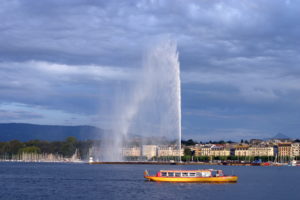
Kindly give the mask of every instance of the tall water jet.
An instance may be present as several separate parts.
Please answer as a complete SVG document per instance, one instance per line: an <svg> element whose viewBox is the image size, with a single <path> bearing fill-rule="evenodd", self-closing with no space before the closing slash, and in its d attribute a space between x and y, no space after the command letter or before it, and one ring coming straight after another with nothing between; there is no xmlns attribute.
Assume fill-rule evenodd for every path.
<svg viewBox="0 0 300 200"><path fill-rule="evenodd" d="M180 68L176 43L168 39L150 47L145 56L143 66L130 91L126 91L127 94L117 98L114 115L114 126L109 134L103 140L101 147L101 160L106 161L122 161L121 151L124 144L127 140L129 133L138 135L144 137L164 138L170 141L175 139L180 162L181 138L181 95Z"/></svg>

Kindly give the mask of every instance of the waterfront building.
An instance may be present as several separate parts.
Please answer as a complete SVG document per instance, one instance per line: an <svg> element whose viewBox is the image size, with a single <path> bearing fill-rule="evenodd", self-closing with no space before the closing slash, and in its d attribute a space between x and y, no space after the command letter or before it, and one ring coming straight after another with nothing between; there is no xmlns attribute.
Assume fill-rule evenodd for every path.
<svg viewBox="0 0 300 200"><path fill-rule="evenodd" d="M217 156L230 156L231 151L230 150L229 148L225 148L224 146L216 146L212 147L210 152L210 156L216 157Z"/></svg>
<svg viewBox="0 0 300 200"><path fill-rule="evenodd" d="M182 148L180 152L179 151L175 146L159 146L157 151L157 155L158 157L171 156L180 156L178 155L182 156L184 155L184 151Z"/></svg>
<svg viewBox="0 0 300 200"><path fill-rule="evenodd" d="M237 156L245 156L243 157L247 156L250 156L249 147L248 145L239 145L241 146L236 146L234 151L234 155Z"/></svg>
<svg viewBox="0 0 300 200"><path fill-rule="evenodd" d="M274 145L277 145L281 143L291 143L290 139L269 139L271 140L267 140L266 143Z"/></svg>
<svg viewBox="0 0 300 200"><path fill-rule="evenodd" d="M141 156L141 148L136 146L132 147L126 147L122 148L122 156L127 157L127 156L130 157L137 157Z"/></svg>
<svg viewBox="0 0 300 200"><path fill-rule="evenodd" d="M197 144L188 148L192 149L190 150L194 152L194 156L201 156L201 148L205 145L201 144Z"/></svg>
<svg viewBox="0 0 300 200"><path fill-rule="evenodd" d="M278 145L278 156L282 157L283 156L290 156L292 155L291 150L291 143L281 143L279 144Z"/></svg>
<svg viewBox="0 0 300 200"><path fill-rule="evenodd" d="M148 160L152 158L157 156L157 152L158 146L156 145L143 145L142 148L142 156L148 157L147 158Z"/></svg>
<svg viewBox="0 0 300 200"><path fill-rule="evenodd" d="M200 151L200 155L203 156L211 156L211 151L212 147L216 146L214 145L206 145L202 147L201 147Z"/></svg>
<svg viewBox="0 0 300 200"><path fill-rule="evenodd" d="M257 145L258 146L253 146L249 147L249 156L274 156L274 148L273 146Z"/></svg>
<svg viewBox="0 0 300 200"><path fill-rule="evenodd" d="M241 145L238 143L227 143L223 144L224 147L230 149L234 149L235 147Z"/></svg>
<svg viewBox="0 0 300 200"><path fill-rule="evenodd" d="M180 152L180 156L184 156L184 148L181 148ZM175 150L175 154L177 157L178 153L178 150Z"/></svg>
<svg viewBox="0 0 300 200"><path fill-rule="evenodd" d="M292 156L297 157L295 156L300 156L300 143L292 143L291 146L291 152Z"/></svg>
<svg viewBox="0 0 300 200"><path fill-rule="evenodd" d="M258 139L251 139L250 142L251 145L260 145L263 141L264 140Z"/></svg>
<svg viewBox="0 0 300 200"><path fill-rule="evenodd" d="M230 148L227 148L223 145L214 145L209 144L199 147L194 147L195 149L195 155L198 156L214 156L212 157L221 156L229 156L231 155L231 151Z"/></svg>

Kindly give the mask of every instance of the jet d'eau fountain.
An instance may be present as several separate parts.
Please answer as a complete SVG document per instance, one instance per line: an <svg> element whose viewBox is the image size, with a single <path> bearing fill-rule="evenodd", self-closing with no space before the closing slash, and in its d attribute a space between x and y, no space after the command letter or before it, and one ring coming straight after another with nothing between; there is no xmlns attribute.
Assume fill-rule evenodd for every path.
<svg viewBox="0 0 300 200"><path fill-rule="evenodd" d="M163 138L169 141L173 141L173 144L177 149L179 159L180 159L181 141L181 94L180 71L180 65L178 59L177 45L174 41L168 40L152 46L146 53L142 69L137 79L131 88L130 92L123 96L117 95L117 102L114 108L115 112L113 116L115 120L113 122L114 126L111 130L102 140L99 155L95 155L102 161L123 161L122 151L122 147L128 146L129 134L139 135L141 138ZM142 144L146 144L146 140L142 140ZM161 140L157 139L156 142Z"/></svg>

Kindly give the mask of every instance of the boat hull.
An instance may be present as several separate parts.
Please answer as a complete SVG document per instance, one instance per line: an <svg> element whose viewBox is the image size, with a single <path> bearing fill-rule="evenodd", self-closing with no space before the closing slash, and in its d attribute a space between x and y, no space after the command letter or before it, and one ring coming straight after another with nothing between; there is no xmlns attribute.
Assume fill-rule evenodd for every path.
<svg viewBox="0 0 300 200"><path fill-rule="evenodd" d="M224 183L233 182L237 182L238 178L237 176L231 176L213 177L167 177L149 176L145 176L145 178L151 181L162 182L195 182L214 183Z"/></svg>

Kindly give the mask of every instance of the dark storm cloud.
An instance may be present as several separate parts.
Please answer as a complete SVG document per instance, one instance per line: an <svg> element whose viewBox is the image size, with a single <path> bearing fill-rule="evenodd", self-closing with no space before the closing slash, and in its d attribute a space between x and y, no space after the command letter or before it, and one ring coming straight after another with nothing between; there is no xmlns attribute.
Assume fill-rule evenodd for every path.
<svg viewBox="0 0 300 200"><path fill-rule="evenodd" d="M29 61L20 63L6 62L0 63L0 76L1 80L0 84L1 94L1 103L8 102L14 102L23 103L31 105L40 105L48 108L65 110L65 111L78 113L96 113L99 105L98 102L103 95L109 95L109 89L107 92L107 86L111 80L123 80L129 78L128 72L124 72L122 69L99 66L75 66L59 64L55 64L46 62Z"/></svg>
<svg viewBox="0 0 300 200"><path fill-rule="evenodd" d="M300 34L300 25L298 21L300 14L300 1L270 1L266 0L256 1L213 1L209 0L199 1L184 1L180 0L170 1L157 0L141 1L98 1L68 0L64 1L54 0L48 1L22 0L0 0L0 103L20 103L68 112L94 115L102 109L108 110L109 105L116 87L133 78L140 67L145 50L158 38L170 37L177 41L182 73L184 123L186 134L194 135L212 131L216 135L224 131L225 135L230 135L230 131L238 137L243 133L248 136L258 134L271 134L277 130L289 130L291 135L295 135L298 130L291 128L288 122L297 120L300 100L300 71L299 62L300 42L298 38ZM205 129L197 129L200 120L208 120ZM281 121L273 116L283 116L286 120ZM216 121L221 125L215 129ZM239 118L250 121L243 123Z"/></svg>
<svg viewBox="0 0 300 200"><path fill-rule="evenodd" d="M169 34L179 41L179 47L184 68L194 67L208 67L209 61L217 59L221 60L238 57L277 56L286 50L289 56L295 56L299 47L297 37L299 33L299 26L295 21L299 13L298 6L293 2L288 3L283 1L273 2L266 1L254 2L242 1L238 2L232 1L204 1L200 3L196 1L172 1L172 5L167 1L128 1L120 3L119 1L62 1L3 1L1 12L2 23L1 28L2 59L16 60L16 55L23 60L30 59L47 60L56 62L93 63L128 66L137 65L137 61L141 57L140 53L151 39L162 34Z"/></svg>

